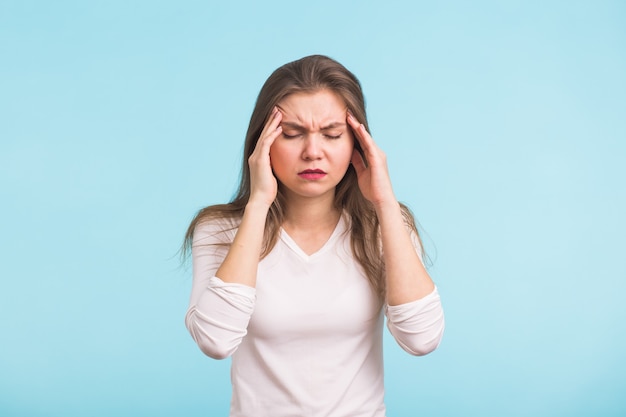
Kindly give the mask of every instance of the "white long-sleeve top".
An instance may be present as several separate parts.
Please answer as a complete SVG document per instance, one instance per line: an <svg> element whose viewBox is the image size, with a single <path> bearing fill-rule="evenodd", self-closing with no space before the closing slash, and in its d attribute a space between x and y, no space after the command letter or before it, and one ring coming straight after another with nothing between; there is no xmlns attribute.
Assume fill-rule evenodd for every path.
<svg viewBox="0 0 626 417"><path fill-rule="evenodd" d="M216 359L232 356L231 380L232 384L231 417L331 417L385 417L382 342L383 315L387 315L387 326L400 346L413 355L424 355L435 349L440 342L444 327L444 317L437 289L420 300L396 306L384 305L372 289L361 267L352 255L348 220L342 217L330 238L320 250L310 256L304 253L285 231L281 230L276 247L259 263L256 288L223 282L215 275L229 248L215 243L231 243L236 232L236 222L224 220L200 224L196 228L192 247L193 281L190 303L185 322L194 340L205 354ZM416 250L419 244L415 238Z"/></svg>

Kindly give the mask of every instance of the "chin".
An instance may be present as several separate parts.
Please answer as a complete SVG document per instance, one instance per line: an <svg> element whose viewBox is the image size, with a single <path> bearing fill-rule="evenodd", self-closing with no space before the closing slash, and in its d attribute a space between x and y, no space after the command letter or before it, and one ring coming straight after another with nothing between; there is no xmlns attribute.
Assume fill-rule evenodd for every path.
<svg viewBox="0 0 626 417"><path fill-rule="evenodd" d="M325 187L322 189L314 187L318 189L313 189L313 187L296 187L289 189L285 188L284 192L285 197L295 196L303 198L319 198L324 197L329 195L329 194L334 196L335 192L335 187L329 189Z"/></svg>

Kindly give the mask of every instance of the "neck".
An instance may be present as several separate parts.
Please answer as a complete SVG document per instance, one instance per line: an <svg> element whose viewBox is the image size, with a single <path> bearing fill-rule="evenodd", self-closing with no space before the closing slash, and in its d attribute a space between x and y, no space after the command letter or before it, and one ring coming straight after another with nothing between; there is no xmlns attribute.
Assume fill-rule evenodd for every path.
<svg viewBox="0 0 626 417"><path fill-rule="evenodd" d="M341 214L340 210L334 207L334 194L317 198L306 198L294 196L287 196L285 206L285 217L284 226L290 229L309 229L335 228Z"/></svg>

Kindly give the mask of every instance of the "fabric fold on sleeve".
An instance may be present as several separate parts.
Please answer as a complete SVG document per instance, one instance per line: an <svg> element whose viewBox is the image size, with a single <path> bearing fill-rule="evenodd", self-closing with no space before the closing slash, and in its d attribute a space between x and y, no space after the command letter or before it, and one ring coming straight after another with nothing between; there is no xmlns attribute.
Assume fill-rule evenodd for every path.
<svg viewBox="0 0 626 417"><path fill-rule="evenodd" d="M437 348L441 341L443 335L445 324L444 316L440 298L437 288L435 288L432 293L418 300L411 302L395 306L385 305L385 313L387 317L387 326L397 342L404 350L411 354L419 356L428 354Z"/></svg>
<svg viewBox="0 0 626 417"><path fill-rule="evenodd" d="M256 289L245 285L232 283L226 283L217 277L213 277L208 280L208 286L196 303L189 307L185 320L186 325L193 339L204 353L215 359L223 359L233 354L247 333L247 327L254 308L256 297Z"/></svg>

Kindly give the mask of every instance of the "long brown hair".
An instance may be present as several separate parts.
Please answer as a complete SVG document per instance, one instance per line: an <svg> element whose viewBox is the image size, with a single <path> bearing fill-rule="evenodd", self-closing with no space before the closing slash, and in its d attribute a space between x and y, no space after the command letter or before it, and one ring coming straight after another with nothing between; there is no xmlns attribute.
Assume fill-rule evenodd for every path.
<svg viewBox="0 0 626 417"><path fill-rule="evenodd" d="M238 189L231 203L208 206L199 211L187 229L183 246L183 256L189 253L195 229L198 224L215 218L241 218L250 195L251 182L248 159L254 150L260 135L274 107L288 95L301 92L310 93L324 89L330 90L342 97L347 107L358 120L369 130L366 114L364 97L360 83L356 77L340 63L328 57L320 55L311 55L286 64L275 70L266 81L259 94L249 124L245 141L241 175ZM356 173L351 164L345 175L336 187L335 196L335 206L345 212L350 218L351 247L355 257L364 270L375 292L383 298L385 293L384 264L381 252L379 222L372 204L364 198L358 186ZM265 257L276 244L280 228L284 220L284 195L279 184L278 194L267 215L261 258ZM407 225L417 234L415 222L412 214L406 206L400 204ZM358 142L354 142L358 149Z"/></svg>

